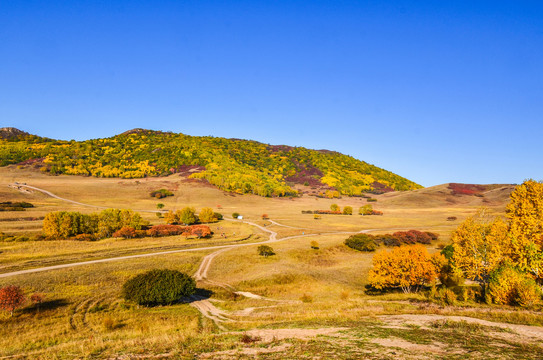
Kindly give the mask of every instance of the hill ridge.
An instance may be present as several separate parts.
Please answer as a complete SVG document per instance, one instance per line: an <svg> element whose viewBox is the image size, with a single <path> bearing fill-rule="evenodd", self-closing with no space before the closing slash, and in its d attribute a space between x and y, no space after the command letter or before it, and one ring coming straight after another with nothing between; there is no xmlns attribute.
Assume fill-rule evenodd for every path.
<svg viewBox="0 0 543 360"><path fill-rule="evenodd" d="M252 140L232 139L209 136L193 136L177 133L136 128L111 137L78 141L52 140L29 135L3 140L0 144L0 166L12 164L32 165L47 173L106 177L139 178L149 176L164 176L178 173L187 175L194 180L206 181L224 190L241 194L248 193L264 196L294 196L306 194L324 197L359 196L369 192L377 193L417 189L421 186L396 174L350 156L329 150L316 150L286 145L271 145Z"/></svg>

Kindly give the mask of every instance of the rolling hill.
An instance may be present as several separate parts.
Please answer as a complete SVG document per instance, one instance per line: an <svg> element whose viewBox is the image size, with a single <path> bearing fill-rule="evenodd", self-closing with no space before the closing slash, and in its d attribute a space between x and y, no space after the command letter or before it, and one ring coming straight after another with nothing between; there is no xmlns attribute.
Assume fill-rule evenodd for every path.
<svg viewBox="0 0 543 360"><path fill-rule="evenodd" d="M109 138L74 141L54 140L33 135L14 128L1 128L0 133L0 166L15 164L34 167L45 173L103 177L140 178L150 176L164 176L179 173L195 180L205 180L223 190L238 193L251 193L262 196L296 196L303 193L326 197L336 197L340 195L361 196L365 193L379 193L420 189L420 185L393 173L347 155L327 150L314 150L283 145L270 145L249 140L191 136L182 134L141 129L134 129Z"/></svg>

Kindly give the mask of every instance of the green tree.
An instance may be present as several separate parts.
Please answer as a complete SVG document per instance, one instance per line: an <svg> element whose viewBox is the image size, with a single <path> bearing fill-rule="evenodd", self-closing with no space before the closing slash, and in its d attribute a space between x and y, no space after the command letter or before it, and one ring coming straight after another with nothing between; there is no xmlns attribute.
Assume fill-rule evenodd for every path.
<svg viewBox="0 0 543 360"><path fill-rule="evenodd" d="M351 206L345 206L343 210L343 215L352 215L353 210Z"/></svg>
<svg viewBox="0 0 543 360"><path fill-rule="evenodd" d="M340 207L336 204L331 204L330 209L332 212L336 212L340 211Z"/></svg>
<svg viewBox="0 0 543 360"><path fill-rule="evenodd" d="M261 256L267 257L275 255L275 253L271 247L266 245L260 245L257 249L258 254Z"/></svg>
<svg viewBox="0 0 543 360"><path fill-rule="evenodd" d="M185 225L189 225L193 224L197 222L197 218L195 214L195 208L191 207L185 207L178 214L180 222Z"/></svg>

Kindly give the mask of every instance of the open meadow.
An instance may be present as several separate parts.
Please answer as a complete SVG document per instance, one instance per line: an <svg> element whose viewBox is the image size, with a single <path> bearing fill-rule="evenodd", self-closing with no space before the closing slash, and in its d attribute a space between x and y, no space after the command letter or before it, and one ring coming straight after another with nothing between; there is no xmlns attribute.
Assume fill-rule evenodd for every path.
<svg viewBox="0 0 543 360"><path fill-rule="evenodd" d="M24 211L0 211L0 231L9 235L30 236L30 241L0 241L0 286L18 285L28 294L39 293L44 295L43 303L27 304L13 314L0 313L0 359L130 359L134 358L227 359L284 359L288 358L315 359L444 359L541 359L543 352L543 315L540 307L525 308L480 304L465 298L449 304L428 298L429 288L417 293L388 292L382 293L368 292L366 287L374 253L356 251L344 245L345 238L355 233L384 234L411 229L436 233L440 237L427 246L429 253L437 253L450 242L451 232L466 218L485 205L494 215L503 215L513 185L492 186L479 196L453 194L446 185L406 192L394 192L374 196L373 208L383 212L382 216L361 216L357 209L369 203L364 197L321 198L306 196L298 198L268 198L224 192L203 182L175 175L137 179L123 179L45 175L30 169L9 166L0 168L0 197L2 201L29 202L35 206ZM48 212L64 210L91 213L106 208L133 209L152 224L163 224L164 220L157 216L157 203L165 204L163 210L177 210L190 205L198 210L208 206L226 219L209 225L214 234L208 238L187 238L183 236L149 237L131 239L111 238L94 241L56 240L35 240L41 232L43 219ZM147 308L126 301L120 296L123 283L133 276L154 268L178 270L197 277L197 294L183 303ZM315 215L301 212L330 209L331 204L353 207L353 215ZM19 274L15 272L87 261L76 266ZM274 249L275 256L259 256L257 246L265 242ZM159 188L171 191L175 195L160 199L148 195ZM22 184L45 190L64 199L56 198ZM242 220L231 219L234 211L243 216ZM465 288L477 286L467 282Z"/></svg>

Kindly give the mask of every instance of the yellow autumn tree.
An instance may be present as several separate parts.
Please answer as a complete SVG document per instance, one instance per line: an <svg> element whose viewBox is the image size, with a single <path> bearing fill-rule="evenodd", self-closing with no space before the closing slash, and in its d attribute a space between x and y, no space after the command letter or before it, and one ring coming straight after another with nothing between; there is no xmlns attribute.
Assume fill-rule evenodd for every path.
<svg viewBox="0 0 543 360"><path fill-rule="evenodd" d="M509 235L511 242L511 259L518 269L524 272L529 273L541 280L543 279L543 182L539 182L532 180L528 180L516 187L511 196L511 200L506 209L506 214L509 219Z"/></svg>
<svg viewBox="0 0 543 360"><path fill-rule="evenodd" d="M179 223L179 215L170 210L165 214L164 215L164 220L166 224L175 224Z"/></svg>
<svg viewBox="0 0 543 360"><path fill-rule="evenodd" d="M489 281L491 272L504 262L508 258L510 250L509 241L507 235L507 223L503 221L500 217L492 217L488 215L488 210L484 208L478 211L476 215L469 217L453 232L452 239L454 251L451 261L453 272L461 274L466 278L480 283L485 288Z"/></svg>
<svg viewBox="0 0 543 360"><path fill-rule="evenodd" d="M375 254L373 258L373 266L369 273L368 280L370 285L377 289L381 289L393 287L399 287L406 293L413 291L417 291L422 286L430 283L437 278L439 270L436 265L442 262L441 259L434 259L423 245L417 244L418 245L401 246L394 249L390 252L384 250ZM442 257L442 255L438 254L434 257Z"/></svg>
<svg viewBox="0 0 543 360"><path fill-rule="evenodd" d="M198 216L201 223L207 223L216 222L217 220L215 216L214 212L211 208L207 207L208 208L203 208L200 212Z"/></svg>

